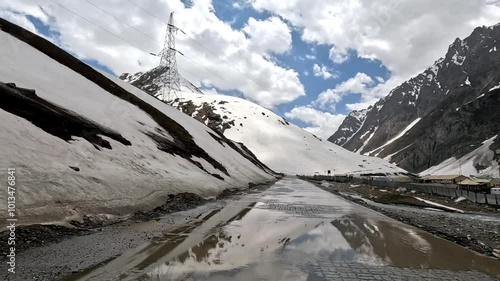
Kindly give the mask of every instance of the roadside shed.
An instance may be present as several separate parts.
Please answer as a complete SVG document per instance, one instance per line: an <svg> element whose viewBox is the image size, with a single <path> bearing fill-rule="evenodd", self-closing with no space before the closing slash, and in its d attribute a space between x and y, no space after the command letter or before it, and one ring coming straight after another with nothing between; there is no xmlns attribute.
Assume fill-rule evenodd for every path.
<svg viewBox="0 0 500 281"><path fill-rule="evenodd" d="M463 190L474 191L480 191L486 188L487 187L486 184L479 183L471 179L466 179L458 183L458 187Z"/></svg>
<svg viewBox="0 0 500 281"><path fill-rule="evenodd" d="M481 178L472 177L471 179L476 182L480 184L482 184L486 186L487 187L494 187L495 185L495 183L493 179Z"/></svg>
<svg viewBox="0 0 500 281"><path fill-rule="evenodd" d="M424 183L429 183L448 184L458 184L458 183L463 181L469 179L468 177L461 175L428 175L430 176L425 176L422 178Z"/></svg>

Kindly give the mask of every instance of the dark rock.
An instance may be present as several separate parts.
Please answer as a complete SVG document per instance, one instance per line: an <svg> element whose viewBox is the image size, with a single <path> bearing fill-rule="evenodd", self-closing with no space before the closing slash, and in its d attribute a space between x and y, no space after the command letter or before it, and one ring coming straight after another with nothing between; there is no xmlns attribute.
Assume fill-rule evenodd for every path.
<svg viewBox="0 0 500 281"><path fill-rule="evenodd" d="M0 82L0 95L2 98L2 103L0 103L0 108L4 110L27 120L46 132L67 141L73 140L73 137L81 137L94 145L98 149L101 147L111 149L110 143L102 138L101 135L106 136L130 147L131 142L124 138L118 133L74 112L68 110L37 96L33 90L18 88L12 83L7 84Z"/></svg>
<svg viewBox="0 0 500 281"><path fill-rule="evenodd" d="M169 195L167 201L163 204L151 210L145 211L138 211L129 219L137 221L146 221L158 218L163 215L167 214L186 210L194 208L201 205L207 201L199 196L195 194L191 193L180 193L175 195Z"/></svg>

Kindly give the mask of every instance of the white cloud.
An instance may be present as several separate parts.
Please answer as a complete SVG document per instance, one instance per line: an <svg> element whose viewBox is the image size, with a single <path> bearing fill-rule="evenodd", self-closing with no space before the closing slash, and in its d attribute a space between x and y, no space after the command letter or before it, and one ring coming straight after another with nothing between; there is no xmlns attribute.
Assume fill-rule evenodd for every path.
<svg viewBox="0 0 500 281"><path fill-rule="evenodd" d="M361 95L361 101L357 103L351 104L347 104L345 105L348 110L359 110L364 109L377 102L380 98L384 97L389 93L395 88L403 82L400 77L393 77L384 83L380 83L372 87L368 84L360 91Z"/></svg>
<svg viewBox="0 0 500 281"><path fill-rule="evenodd" d="M362 58L380 60L391 72L391 78L384 82L377 78L378 84L374 86L369 83L360 83L356 79L346 82L345 87L352 86L351 90L332 89L321 93L314 105L327 106L335 110L336 103L347 94L361 94L361 102L345 105L349 109L361 109L367 107L388 94L394 87L430 66L440 57L445 54L449 45L457 37L463 38L469 35L476 26L485 25L489 26L498 23L500 16L500 8L497 0L455 0L445 1L423 0L418 1L408 0L395 0L383 1L361 0L331 1L327 0L305 1L295 0L285 1L263 0L248 0L256 10L266 10L285 19L296 28L303 30L302 39L311 43L330 45L329 57L335 63L343 63L349 59L350 50L355 50L357 55Z"/></svg>
<svg viewBox="0 0 500 281"><path fill-rule="evenodd" d="M250 40L249 50L251 50L261 54L271 52L278 54L282 54L288 52L291 48L292 39L289 27L281 20L277 17L272 17L268 19L260 21L253 18L249 19L247 24L242 30L254 40Z"/></svg>
<svg viewBox="0 0 500 281"><path fill-rule="evenodd" d="M424 0L417 1L409 0L395 0L383 1L361 0L331 1L327 0L307 1L294 0L286 1L264 0L249 0L252 6L258 10L266 10L285 18L296 27L303 28L302 38L309 42L332 45L330 56L333 61L341 62L345 60L349 49L356 50L359 56L372 59L379 59L392 71L394 75L408 77L426 68L445 53L449 44L457 37L467 36L478 25L491 25L497 23L500 17L500 7L486 4L496 1L476 0L454 0L446 1Z"/></svg>
<svg viewBox="0 0 500 281"><path fill-rule="evenodd" d="M306 58L310 60L315 60L316 58L316 56L311 54L308 54L307 53Z"/></svg>
<svg viewBox="0 0 500 281"><path fill-rule="evenodd" d="M335 79L338 78L338 74L331 72L331 70L327 67L324 65L313 64L313 73L315 77L322 77L326 80L331 78Z"/></svg>
<svg viewBox="0 0 500 281"><path fill-rule="evenodd" d="M343 121L346 115L338 114L332 114L328 112L323 112L315 109L311 107L303 106L293 108L290 112L284 113L287 118L299 120L309 125L308 127L304 128L308 131L324 139L326 139L332 135L338 128Z"/></svg>
<svg viewBox="0 0 500 281"><path fill-rule="evenodd" d="M108 15L85 1L58 0L58 3L79 14L90 21L112 32L115 36L87 22L51 1L17 0L19 1L0 1L0 11L11 18L17 15L16 22L32 29L26 21L28 15L39 19L50 26L51 30L59 34L59 41L62 46L82 59L93 59L106 66L116 73L142 71L150 69L159 63L159 58L149 55L158 52L162 49L169 12L175 10L175 24L185 31L187 35L179 33L177 37L177 49L184 53L187 57L178 56L178 63L181 74L196 85L200 85L202 79L209 79L216 88L223 90L239 90L249 99L253 100L268 108L281 104L290 102L306 94L297 71L280 66L270 58L270 53L285 53L291 48L291 32L287 25L277 17L261 20L250 19L244 30L234 30L229 24L217 18L211 0L194 0L188 9L180 0L162 1L133 1L152 14L146 12L129 2L117 0L99 1L90 1L113 16ZM134 27L128 27L124 22Z"/></svg>
<svg viewBox="0 0 500 281"><path fill-rule="evenodd" d="M0 17L1 17L28 30L33 33L38 34L36 28L32 22L27 19L24 15L12 13L5 10L0 10Z"/></svg>
<svg viewBox="0 0 500 281"><path fill-rule="evenodd" d="M335 132L343 121L346 115L341 114L333 114L327 111L337 112L337 104L343 99L345 95L354 94L360 95L362 101L352 104L346 104L347 110L359 110L364 109L373 104L379 99L385 95L402 82L402 81L393 78L385 83L376 84L374 80L365 73L357 73L355 76L339 84L333 89L329 89L320 93L317 99L308 106L295 107L293 110L285 114L289 118L296 119L311 125L305 129L326 139ZM378 76L377 81L381 82L382 79Z"/></svg>
<svg viewBox="0 0 500 281"><path fill-rule="evenodd" d="M349 59L349 55L348 50L344 49L340 49L335 46L332 46L330 49L329 53L329 57L334 63L341 64L345 62Z"/></svg>
<svg viewBox="0 0 500 281"><path fill-rule="evenodd" d="M329 89L321 93L313 104L318 105L322 108L330 107L334 110L337 103L341 101L346 94L361 94L362 96L371 92L371 87L374 83L373 79L364 73L357 73L355 76L339 84L333 89Z"/></svg>

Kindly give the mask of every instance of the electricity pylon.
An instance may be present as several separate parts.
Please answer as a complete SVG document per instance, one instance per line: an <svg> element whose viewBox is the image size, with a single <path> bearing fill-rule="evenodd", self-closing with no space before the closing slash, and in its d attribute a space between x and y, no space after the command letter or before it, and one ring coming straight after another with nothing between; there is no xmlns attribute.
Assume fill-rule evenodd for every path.
<svg viewBox="0 0 500 281"><path fill-rule="evenodd" d="M180 90L180 77L178 71L176 59L176 53L183 55L182 53L176 50L175 43L175 37L178 30L185 34L181 29L177 28L174 24L174 17L173 19L174 12L171 12L170 15L167 28L167 31L164 42L164 46L160 54L161 55L160 66L165 67L166 71L162 76L163 87L162 88L162 101L170 101L175 98L179 98Z"/></svg>

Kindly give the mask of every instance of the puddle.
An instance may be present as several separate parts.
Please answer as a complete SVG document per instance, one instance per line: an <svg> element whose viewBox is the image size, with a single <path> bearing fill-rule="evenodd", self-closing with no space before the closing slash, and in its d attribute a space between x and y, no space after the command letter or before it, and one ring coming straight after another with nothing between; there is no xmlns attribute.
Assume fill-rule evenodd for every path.
<svg viewBox="0 0 500 281"><path fill-rule="evenodd" d="M500 278L500 262L480 255L461 247L348 202L305 182L295 179L284 179L262 193L249 194L239 201L233 202L222 209L212 211L187 225L165 234L164 238L143 245L101 266L74 280L268 280L316 280L312 268L321 261L363 264L369 266L390 266L421 269L443 269L457 271L478 271Z"/></svg>

